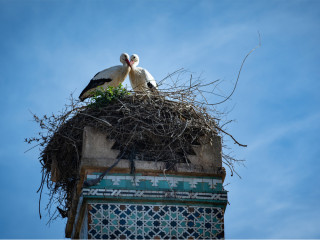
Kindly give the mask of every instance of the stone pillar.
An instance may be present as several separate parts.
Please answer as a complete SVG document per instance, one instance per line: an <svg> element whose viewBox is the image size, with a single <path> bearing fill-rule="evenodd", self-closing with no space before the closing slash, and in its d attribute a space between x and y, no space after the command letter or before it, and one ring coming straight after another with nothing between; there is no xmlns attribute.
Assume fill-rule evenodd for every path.
<svg viewBox="0 0 320 240"><path fill-rule="evenodd" d="M104 177L99 185L82 189L83 181L97 178L101 173L114 163L119 152L111 148L115 142L106 139L106 136L88 127L84 129L83 148L80 170L81 179L75 192L71 210L69 214L66 229L66 237L76 238L107 239L161 239L165 238L176 239L224 239L224 213L227 203L227 193L223 187L225 172L222 167L221 152L221 141L218 136L214 143L194 147L195 155L188 157L192 163L180 163L176 165L174 170L166 171L164 162L141 161L135 160L135 174L130 174L130 162L124 159Z"/></svg>

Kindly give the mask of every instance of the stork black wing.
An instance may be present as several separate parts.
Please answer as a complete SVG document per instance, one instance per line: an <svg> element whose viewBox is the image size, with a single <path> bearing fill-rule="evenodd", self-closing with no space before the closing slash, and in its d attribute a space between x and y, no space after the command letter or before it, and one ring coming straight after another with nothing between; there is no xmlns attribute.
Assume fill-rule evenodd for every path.
<svg viewBox="0 0 320 240"><path fill-rule="evenodd" d="M147 85L150 89L152 89L156 87L157 86L155 86L150 82L148 82Z"/></svg>
<svg viewBox="0 0 320 240"><path fill-rule="evenodd" d="M91 80L89 83L81 93L79 97L81 100L81 96L85 93L90 90L92 90L97 87L102 85L107 82L111 82L113 80L109 78L101 78L103 79L99 79Z"/></svg>
<svg viewBox="0 0 320 240"><path fill-rule="evenodd" d="M97 76L100 72L99 72L95 74L93 78Z"/></svg>

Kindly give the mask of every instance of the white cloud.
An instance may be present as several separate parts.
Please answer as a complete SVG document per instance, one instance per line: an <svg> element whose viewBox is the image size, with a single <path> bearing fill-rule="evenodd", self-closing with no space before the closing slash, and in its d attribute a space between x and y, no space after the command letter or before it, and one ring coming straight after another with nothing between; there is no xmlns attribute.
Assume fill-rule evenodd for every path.
<svg viewBox="0 0 320 240"><path fill-rule="evenodd" d="M263 133L262 133L258 136L252 141L253 142L248 144L248 154L249 152L258 151L261 147L266 148L277 140L289 134L293 134L298 132L312 128L319 128L320 118L320 113L315 113L300 119L287 123L283 123L282 125L270 128L265 128Z"/></svg>

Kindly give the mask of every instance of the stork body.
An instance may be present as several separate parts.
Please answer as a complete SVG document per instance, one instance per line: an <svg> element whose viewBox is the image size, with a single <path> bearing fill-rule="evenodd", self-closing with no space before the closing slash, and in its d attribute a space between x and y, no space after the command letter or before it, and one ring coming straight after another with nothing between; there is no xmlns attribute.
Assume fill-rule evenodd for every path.
<svg viewBox="0 0 320 240"><path fill-rule="evenodd" d="M130 70L129 75L129 76L131 84L132 87L135 92L150 92L158 93L157 87L158 88L157 84L153 76L145 69L137 66L139 63L139 59L138 55L134 54L130 57L131 72Z"/></svg>
<svg viewBox="0 0 320 240"><path fill-rule="evenodd" d="M109 86L116 87L118 86L124 81L130 70L129 55L125 53L120 55L120 62L124 64L122 66L120 65L108 68L99 72L94 76L86 87L81 93L79 97L81 101L82 101L89 97L92 97L96 88L101 87L105 89Z"/></svg>

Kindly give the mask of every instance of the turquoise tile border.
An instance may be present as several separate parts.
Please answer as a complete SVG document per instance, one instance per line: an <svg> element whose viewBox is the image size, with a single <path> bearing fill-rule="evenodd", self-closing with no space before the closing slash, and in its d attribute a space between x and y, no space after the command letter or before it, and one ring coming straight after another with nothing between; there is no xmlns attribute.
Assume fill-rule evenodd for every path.
<svg viewBox="0 0 320 240"><path fill-rule="evenodd" d="M214 193L218 191L224 191L221 178L213 177L193 177L185 176L169 175L149 176L145 176L141 174L136 174L135 176L127 174L111 174L105 177L97 186L90 187L93 189L104 189L106 188L122 190L126 189L127 190L162 191L170 191L191 192L195 192ZM92 179L96 178L99 174L91 174L93 175L88 175L88 179Z"/></svg>

